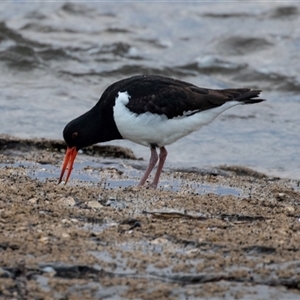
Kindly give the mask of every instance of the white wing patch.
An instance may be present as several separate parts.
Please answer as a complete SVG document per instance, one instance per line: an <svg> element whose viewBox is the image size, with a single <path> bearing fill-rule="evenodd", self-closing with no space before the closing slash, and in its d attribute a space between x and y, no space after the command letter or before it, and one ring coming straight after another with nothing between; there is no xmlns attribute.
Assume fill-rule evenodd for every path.
<svg viewBox="0 0 300 300"><path fill-rule="evenodd" d="M148 112L141 114L137 114L130 111L126 106L131 96L126 92L119 92L116 98L114 109L114 120L119 131L123 138L145 146L149 146L152 144L156 144L160 147L171 144L177 140L199 129L212 121L220 114L224 111L234 106L241 104L240 102L234 101L227 102L223 105L215 108L197 112L197 110L184 112L184 115L169 119L168 119L166 115L159 115Z"/></svg>

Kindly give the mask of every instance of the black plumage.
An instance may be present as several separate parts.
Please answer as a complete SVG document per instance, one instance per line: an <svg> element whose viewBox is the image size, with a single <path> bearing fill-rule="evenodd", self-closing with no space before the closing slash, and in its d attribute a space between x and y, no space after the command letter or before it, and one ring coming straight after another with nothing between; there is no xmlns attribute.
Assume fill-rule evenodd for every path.
<svg viewBox="0 0 300 300"><path fill-rule="evenodd" d="M216 90L212 89L201 88L189 83L172 78L155 75L144 75L127 78L119 81L111 85L105 90L100 99L93 108L86 113L67 124L63 132L63 135L68 147L66 156L59 181L62 180L65 169L69 167L66 183L69 178L76 155L78 150L82 148L96 143L125 138L145 145L145 141L140 141L142 135L146 133L144 128L138 132L134 129L137 133L137 137L126 137L121 134L123 128L118 127L116 123L122 124L127 128L127 132L136 124L130 123L131 127L123 121L119 122L123 117L119 116L120 119L116 120L114 110L119 93L125 93L128 97L128 101L125 105L130 112L135 115L136 120L144 113L164 116L159 122L165 122L165 126L169 126L165 119L170 120L179 117L190 118L194 115L212 109L220 107L226 103L234 101L234 103L247 104L258 103L265 100L258 98L261 90L253 90L246 88ZM151 148L151 156L148 168L140 182L140 186L144 184L153 168L159 159L156 150L158 144L160 148L160 157L157 171L152 186L156 188L167 154L165 147L163 132L159 134L160 142L156 141L156 136L151 136L151 142L146 143ZM170 143L183 136L197 129L194 118L192 128L181 128L178 121L178 130L179 134ZM209 117L207 123L211 121L221 112L226 109L226 107L209 119ZM206 123L199 121L199 128ZM174 122L171 129L174 131Z"/></svg>

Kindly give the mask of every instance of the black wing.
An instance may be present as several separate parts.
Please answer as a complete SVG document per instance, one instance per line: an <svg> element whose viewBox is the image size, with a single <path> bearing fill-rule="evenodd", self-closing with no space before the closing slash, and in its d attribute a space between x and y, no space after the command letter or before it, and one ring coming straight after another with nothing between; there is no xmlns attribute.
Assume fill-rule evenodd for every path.
<svg viewBox="0 0 300 300"><path fill-rule="evenodd" d="M240 89L232 89L216 90L201 88L186 82L166 77L154 75L146 75L144 76L136 76L116 82L106 89L100 100L114 102L119 92L127 92L130 96L130 101L126 106L131 111L137 114L148 112L161 115L165 115L170 119L178 116L187 115L191 115L195 113L220 106L229 101L239 101L246 104L251 103L255 103L263 101L262 99L252 99L259 97L260 90Z"/></svg>

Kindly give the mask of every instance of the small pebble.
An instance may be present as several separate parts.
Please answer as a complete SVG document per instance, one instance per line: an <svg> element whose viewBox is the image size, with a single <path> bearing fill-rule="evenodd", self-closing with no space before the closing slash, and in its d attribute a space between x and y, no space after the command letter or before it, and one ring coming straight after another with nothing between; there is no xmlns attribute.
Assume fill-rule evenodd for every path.
<svg viewBox="0 0 300 300"><path fill-rule="evenodd" d="M38 198L34 198L36 197L30 199L29 198L28 203L32 204L36 204L38 202Z"/></svg>
<svg viewBox="0 0 300 300"><path fill-rule="evenodd" d="M64 238L70 238L70 235L67 233L62 233L61 237Z"/></svg>
<svg viewBox="0 0 300 300"><path fill-rule="evenodd" d="M103 207L104 206L97 201L88 201L90 202L86 202L87 207L92 208L94 208L99 209Z"/></svg>
<svg viewBox="0 0 300 300"><path fill-rule="evenodd" d="M199 253L200 250L197 248L192 248L194 249L190 249L186 251L187 256L188 255L191 255L197 253Z"/></svg>
<svg viewBox="0 0 300 300"><path fill-rule="evenodd" d="M285 211L289 213L294 213L295 212L295 208L292 206L289 205L285 206Z"/></svg>
<svg viewBox="0 0 300 300"><path fill-rule="evenodd" d="M169 241L167 239L163 238L157 238L153 240L149 243L152 244L156 245L161 244L165 244Z"/></svg>
<svg viewBox="0 0 300 300"><path fill-rule="evenodd" d="M48 273L56 273L55 269L53 267L49 266L42 268L43 272Z"/></svg>
<svg viewBox="0 0 300 300"><path fill-rule="evenodd" d="M284 201L286 198L286 194L284 193L278 193L277 198L278 201Z"/></svg>
<svg viewBox="0 0 300 300"><path fill-rule="evenodd" d="M58 200L57 203L61 205L66 206L72 207L76 205L76 200L75 202L74 198L69 196L70 197L63 197Z"/></svg>
<svg viewBox="0 0 300 300"><path fill-rule="evenodd" d="M40 243L47 244L48 242L49 238L47 237L42 237L38 240Z"/></svg>

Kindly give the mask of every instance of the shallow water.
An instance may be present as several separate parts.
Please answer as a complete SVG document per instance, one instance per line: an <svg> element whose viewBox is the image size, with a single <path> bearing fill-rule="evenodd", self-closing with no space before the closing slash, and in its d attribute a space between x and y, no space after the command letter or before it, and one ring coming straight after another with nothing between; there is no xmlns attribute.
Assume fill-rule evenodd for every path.
<svg viewBox="0 0 300 300"><path fill-rule="evenodd" d="M85 157L85 160L78 163L72 172L72 178L68 184L75 185L79 183L92 184L99 185L106 189L115 189L136 186L143 173L143 171L136 169L129 165L125 165L117 160L112 162L110 159L103 159L103 162L97 162ZM196 194L204 194L211 193L219 195L231 195L238 196L242 195L242 190L238 188L213 184L191 181L184 179L166 178L160 181L160 188L166 191L179 192L184 189L186 191ZM7 164L0 163L0 168L15 168L17 173L22 167L25 174L33 179L37 179L41 181L57 179L59 173L61 168L50 164L42 164L24 161ZM122 176L118 176L119 172Z"/></svg>
<svg viewBox="0 0 300 300"><path fill-rule="evenodd" d="M226 112L208 126L168 147L169 155L166 166L173 167L181 166L202 168L226 164L244 165L269 174L283 177L300 178L299 150L300 146L299 131L300 126L299 111L300 71L300 3L247 2L175 3L124 2L120 1L75 3L63 2L40 3L12 1L3 3L0 8L0 107L1 111L0 132L22 137L61 138L63 128L67 122L91 108L108 85L124 77L139 74L159 74L171 76L209 88L248 87L263 89L263 97L268 101L259 105L237 107ZM132 148L136 154L148 160L150 150L126 141L110 142Z"/></svg>

